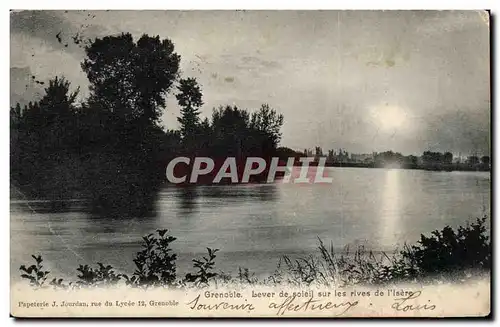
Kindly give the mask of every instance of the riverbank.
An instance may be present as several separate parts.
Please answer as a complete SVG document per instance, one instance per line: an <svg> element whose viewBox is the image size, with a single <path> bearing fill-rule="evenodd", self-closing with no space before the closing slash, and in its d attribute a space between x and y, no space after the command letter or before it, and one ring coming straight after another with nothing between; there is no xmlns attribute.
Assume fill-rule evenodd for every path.
<svg viewBox="0 0 500 327"><path fill-rule="evenodd" d="M385 165L372 163L340 162L326 162L324 166L327 167L334 167L357 168L380 168L384 169L388 168L395 169L413 169L417 170L440 171L491 171L491 167L488 165L476 165L458 164L460 163L452 164L438 164L432 165L406 164L398 165L400 164ZM295 162L294 166L300 167L303 165L299 162ZM313 162L308 165L311 166L318 166L318 162Z"/></svg>
<svg viewBox="0 0 500 327"><path fill-rule="evenodd" d="M117 271L113 266L98 262L94 267L86 264L77 267L77 280L67 281L57 276L53 277L45 267L42 255L32 255L35 264L20 266L21 277L35 288L62 288L66 289L120 285L144 288L161 286L177 288L190 287L205 287L211 285L269 285L344 287L358 285L383 285L393 283L439 283L445 281L465 282L478 275L490 274L491 266L491 249L488 232L486 228L487 216L454 229L446 226L441 230L435 230L427 236L423 234L417 244L405 245L391 256L384 253L377 255L361 246L351 250L347 248L342 251L335 250L333 245L327 246L318 238L318 254L292 259L285 255L279 261L274 272L266 278L258 277L248 269L239 266L237 275L228 274L215 268L219 249L207 248L208 253L200 258L193 258L191 271L182 276L178 275L176 262L177 256L172 250L171 244L177 239L170 235L168 230L159 230L143 237L142 248L133 259L136 269L132 274Z"/></svg>

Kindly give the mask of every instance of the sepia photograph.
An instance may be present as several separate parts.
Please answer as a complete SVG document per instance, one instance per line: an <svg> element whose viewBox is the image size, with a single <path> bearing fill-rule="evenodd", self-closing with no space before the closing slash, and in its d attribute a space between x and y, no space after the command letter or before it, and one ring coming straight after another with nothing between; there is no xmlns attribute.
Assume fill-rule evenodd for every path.
<svg viewBox="0 0 500 327"><path fill-rule="evenodd" d="M262 317L383 318L406 317L486 317L491 314L491 271L492 267L491 196L492 192L490 12L482 10L10 10L10 314L16 318L101 317Z"/></svg>

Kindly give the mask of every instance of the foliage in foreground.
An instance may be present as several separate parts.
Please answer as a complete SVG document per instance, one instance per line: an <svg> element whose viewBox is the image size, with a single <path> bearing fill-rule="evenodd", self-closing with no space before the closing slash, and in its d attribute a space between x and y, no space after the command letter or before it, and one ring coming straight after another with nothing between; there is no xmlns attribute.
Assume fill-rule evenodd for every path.
<svg viewBox="0 0 500 327"><path fill-rule="evenodd" d="M150 234L143 237L142 248L133 259L136 269L131 275L116 272L112 266L100 263L94 268L87 265L80 265L77 269L77 281L66 283L60 278L54 278L46 285L50 271L44 270L42 257L33 255L35 263L27 268L23 264L20 268L22 278L28 280L33 287L73 288L107 286L122 283L132 287L205 287L213 284L217 285L240 284L293 285L298 286L309 285L332 286L340 287L359 284L379 284L399 282L420 282L445 278L453 278L461 280L470 276L471 271L489 272L491 268L491 247L485 224L487 216L453 230L450 226L432 232L430 236L422 235L417 244L404 247L391 256L384 254L377 255L359 246L353 253L347 248L339 253L335 251L332 244L329 248L319 239L319 256L311 256L294 259L285 256L280 259L276 271L266 279L259 279L246 268L238 268L238 275L234 277L223 272L215 272L216 249L207 248L208 254L201 259L193 259L193 267L196 271L179 278L176 272L176 254L171 251L170 244L177 239L167 234L168 230L157 230L157 234Z"/></svg>
<svg viewBox="0 0 500 327"><path fill-rule="evenodd" d="M377 255L361 246L351 253L348 248L340 253L336 252L331 244L329 248L319 239L319 257L310 256L293 260L285 256L280 261L277 272L270 278L273 283L280 283L284 282L297 285L308 285L315 284L329 286L343 286L359 284L380 284L398 282L431 282L445 279L464 280L471 277L471 273L491 271L491 247L485 224L487 217L485 216L463 226L458 227L456 231L449 226L433 231L430 236L421 235L420 240L414 245L404 245L402 249L389 256L384 253Z"/></svg>

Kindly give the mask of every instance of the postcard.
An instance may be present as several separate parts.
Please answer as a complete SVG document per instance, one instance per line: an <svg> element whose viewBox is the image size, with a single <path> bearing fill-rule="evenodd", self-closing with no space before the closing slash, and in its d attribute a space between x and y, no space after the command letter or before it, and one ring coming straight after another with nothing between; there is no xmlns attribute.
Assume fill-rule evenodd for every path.
<svg viewBox="0 0 500 327"><path fill-rule="evenodd" d="M265 10L12 10L10 14L10 313L19 318L88 317L196 317L291 318L489 317L491 309L491 142L490 19L489 11Z"/></svg>

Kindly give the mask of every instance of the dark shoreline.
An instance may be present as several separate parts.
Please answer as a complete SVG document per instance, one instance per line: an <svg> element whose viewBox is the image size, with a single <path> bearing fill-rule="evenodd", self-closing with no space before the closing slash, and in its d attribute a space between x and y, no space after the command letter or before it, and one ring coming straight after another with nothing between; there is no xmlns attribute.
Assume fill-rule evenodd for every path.
<svg viewBox="0 0 500 327"><path fill-rule="evenodd" d="M438 165L410 165L406 164L400 165L378 165L374 163L327 163L323 166L328 167L334 167L357 168L380 168L403 169L423 170L432 171L445 171L449 172L454 171L476 171L491 172L491 168L483 165L472 166L464 164ZM318 166L318 162L313 162L308 165L311 166ZM300 167L303 166L299 163L295 163L293 167Z"/></svg>

